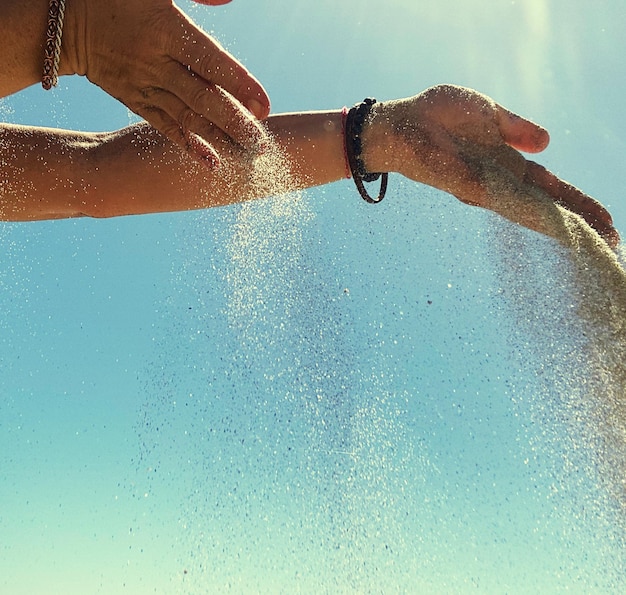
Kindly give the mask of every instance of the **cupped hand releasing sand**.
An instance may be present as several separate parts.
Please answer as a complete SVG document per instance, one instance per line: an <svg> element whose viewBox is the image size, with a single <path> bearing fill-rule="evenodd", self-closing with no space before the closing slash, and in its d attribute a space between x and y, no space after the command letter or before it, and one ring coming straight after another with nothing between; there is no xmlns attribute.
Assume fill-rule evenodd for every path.
<svg viewBox="0 0 626 595"><path fill-rule="evenodd" d="M519 151L536 154L546 148L549 142L548 132L536 124L513 113L486 96L470 89L449 85L439 85L410 98L373 106L374 121L387 122L387 130L372 131L375 167L387 166L411 178L448 192L465 203L490 209L521 225L552 236L554 205L545 204L546 198L583 218L613 248L619 243L619 236L613 226L611 216L601 204L578 189L557 177L539 164L526 159ZM391 150L385 150L381 134L393 139Z"/></svg>

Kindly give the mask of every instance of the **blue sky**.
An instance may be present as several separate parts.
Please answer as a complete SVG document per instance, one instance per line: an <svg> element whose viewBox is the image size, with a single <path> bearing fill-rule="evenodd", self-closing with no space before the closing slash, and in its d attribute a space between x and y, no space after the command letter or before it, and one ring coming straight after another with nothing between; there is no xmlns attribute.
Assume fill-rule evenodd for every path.
<svg viewBox="0 0 626 595"><path fill-rule="evenodd" d="M392 177L390 195L378 208L364 204L347 181L297 197L211 211L96 221L85 220L2 225L0 380L0 592L27 593L365 592L378 587L400 592L616 592L621 587L610 503L595 482L592 451L571 452L561 390L568 390L566 366L535 376L551 350L566 352L572 338L558 329L559 261L551 258L550 242L426 188ZM547 127L553 141L539 161L609 205L622 234L626 233L626 201L622 198L624 162L623 3L617 0L576 6L563 0L415 2L411 0L306 3L238 0L220 9L180 3L265 83L276 111L341 107L371 95L383 99L411 95L439 81L472 86ZM111 130L135 120L125 108L76 77L48 95L35 87L1 103L7 121L93 130ZM506 292L529 286L541 293L544 341L523 330ZM501 272L513 262L517 276Z"/></svg>

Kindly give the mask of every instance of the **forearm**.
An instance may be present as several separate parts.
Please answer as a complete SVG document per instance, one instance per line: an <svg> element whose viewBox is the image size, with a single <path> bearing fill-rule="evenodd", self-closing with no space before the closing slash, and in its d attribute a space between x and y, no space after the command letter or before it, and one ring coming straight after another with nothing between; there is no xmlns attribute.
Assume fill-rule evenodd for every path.
<svg viewBox="0 0 626 595"><path fill-rule="evenodd" d="M108 204L108 213L100 213L105 216L175 211L214 207L268 196L329 183L342 178L346 175L341 111L317 112L272 115L265 123L271 140L262 155L254 157L216 139L216 147L221 157L221 165L215 170L191 161L180 150L151 128L140 126L121 131L96 148L89 171L116 172L115 177L102 174L94 185L101 194L99 204Z"/></svg>
<svg viewBox="0 0 626 595"><path fill-rule="evenodd" d="M332 182L346 176L341 111L333 111L275 115L269 118L266 124L273 140L265 154L253 160L225 144L219 147L223 162L219 168L214 170L192 162L180 149L144 123L112 133L97 134L5 125L0 127L0 138L5 159L0 169L2 218L6 220L29 220L84 216L103 217L208 208Z"/></svg>
<svg viewBox="0 0 626 595"><path fill-rule="evenodd" d="M63 218L80 215L80 205L93 193L92 176L87 170L87 161L104 139L104 135L45 128L0 124L0 218L14 221Z"/></svg>
<svg viewBox="0 0 626 595"><path fill-rule="evenodd" d="M7 221L26 221L86 216L101 217L178 210L177 203L182 203L181 209L199 207L202 196L206 196L204 185L212 181L203 177L198 166L190 167L190 174L186 175L184 160L179 150L162 136L145 124L132 126L112 133L88 133L36 127L2 124L0 128L0 152L3 157L0 161L0 218Z"/></svg>

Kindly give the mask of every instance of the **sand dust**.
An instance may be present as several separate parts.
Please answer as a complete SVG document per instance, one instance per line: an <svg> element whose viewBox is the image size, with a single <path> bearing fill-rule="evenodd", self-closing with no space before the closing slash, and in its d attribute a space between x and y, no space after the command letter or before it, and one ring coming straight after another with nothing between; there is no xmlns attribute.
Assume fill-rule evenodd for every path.
<svg viewBox="0 0 626 595"><path fill-rule="evenodd" d="M504 178L501 171L484 172L491 188L491 208L507 219L536 230L559 241L543 244L551 253L534 257L554 260L559 263L553 273L553 286L547 288L529 267L528 254L515 254L504 246L497 258L502 262L509 259L502 277L508 277L510 306L517 309L517 320L534 321L524 329L539 345L550 350L550 343L562 345L550 355L552 390L558 390L572 419L570 442L572 448L588 451L599 471L597 477L626 516L626 312L626 275L618 257L580 217L555 204L548 196L513 179ZM278 148L275 147L254 162L254 175L262 187L275 188L276 197L265 201L253 201L241 205L228 246L231 268L226 274L230 290L228 314L231 324L239 329L241 339L249 349L260 348L271 337L259 334L262 328L272 334L266 322L295 320L294 311L303 307L298 298L298 279L307 274L302 245L302 229L313 216L301 192L284 194L284 188L291 186L288 164ZM541 305L549 293L552 313Z"/></svg>
<svg viewBox="0 0 626 595"><path fill-rule="evenodd" d="M284 192L285 188L294 187L286 161L278 146L274 145L252 163L252 187L263 187L270 198L245 202L238 207L235 223L226 247L229 255L230 269L225 273L230 290L227 314L233 326L248 326L269 316L268 308L275 311L270 314L281 321L287 318L294 305L290 289L293 284L302 255L302 228L313 216L302 192Z"/></svg>
<svg viewBox="0 0 626 595"><path fill-rule="evenodd" d="M306 534L322 544L327 558L328 576L349 577L351 585L372 585L382 578L363 563L361 552L379 541L396 542L402 533L399 523L400 508L391 505L402 488L394 483L399 452L410 451L410 440L405 436L400 409L407 396L390 394L386 380L373 371L365 376L359 369L363 364L351 341L352 325L345 302L350 297L333 282L337 272L320 266L319 260L313 259L309 225L315 216L304 192L282 193L290 185L288 165L277 147L255 160L254 176L262 187L274 185L275 197L240 204L226 244L229 265L225 275L228 298L226 314L236 345L236 374L250 377L255 393L249 397L259 425L264 411L275 410L272 418L284 420L280 427L274 427L264 442L269 446L275 439L273 461L303 477L302 491L295 480L291 490L291 505L307 511L298 521ZM381 555L393 560L392 552L381 545ZM309 580L326 582L327 577L311 576ZM306 576L308 564L304 559L300 572ZM284 446L294 443L289 451ZM376 538L367 534L374 530Z"/></svg>
<svg viewBox="0 0 626 595"><path fill-rule="evenodd" d="M275 197L241 204L228 210L228 225L223 237L224 255L218 259L227 297L224 313L230 330L220 344L228 387L211 402L220 415L213 423L222 435L236 437L243 427L253 438L237 444L235 459L226 440L215 441L205 453L219 485L240 485L234 460L251 476L258 473L258 494L279 502L269 507L259 498L260 527L273 527L268 542L280 552L281 540L294 540L293 550L281 560L291 568L295 562L305 582L327 586L327 576L348 577L351 585L381 592L394 582L393 569L401 573L401 554L385 549L385 544L396 543L400 551L423 551L427 568L433 545L418 534L403 544L411 498L404 493L405 468L425 468L424 474L411 473L427 482L432 475L411 444L414 429L402 426L406 416L399 401L412 396L393 394L386 376L392 365L382 359L372 363L354 350L361 347L351 334L360 323L340 301L351 298L335 285L332 263L320 265L306 229L315 216L304 193L282 193L289 184L289 171L278 149L256 159L254 173L262 187L275 187ZM626 414L621 399L626 382L622 365L626 341L624 335L625 277L617 258L579 218L554 205L550 199L508 180L496 180L492 197L495 209L510 220L530 224L559 241L537 241L538 236L520 233L529 243L511 241L496 248L493 259L501 259L503 296L523 326L519 332L521 348L546 354L543 367L546 408L535 416L538 440L552 439L546 448L563 451L566 470L554 481L564 494L554 507L567 507L580 493L568 487L579 481L582 458L590 464L583 473L597 482L606 499L579 503L594 527L601 521L604 534L614 502L623 507L626 440L622 430ZM202 526L209 519L237 544L241 542L240 508L257 513L244 488L216 508L215 485L199 491L188 514L189 526ZM198 564L198 580L221 573L222 561L239 556L241 551L213 550L209 532L198 531L193 546ZM257 516L252 515L243 531L253 549ZM270 523L284 510L301 524L297 526ZM326 565L323 577L312 560L319 551ZM377 566L373 570L362 562L375 549ZM568 524L576 525L579 519L568 509L561 513ZM289 495L283 505L280 491L288 476ZM516 240L517 227L506 224L507 238ZM551 272L551 277L537 273L537 262ZM284 478L269 485L267 478ZM392 460L403 469L389 467Z"/></svg>
<svg viewBox="0 0 626 595"><path fill-rule="evenodd" d="M504 180L499 172L490 177L494 210L508 219L535 228L559 242L524 242L522 233L508 230L501 236L508 238L497 247L504 298L519 327L517 348L530 354L529 359L539 353L541 362L536 371L544 388L538 400L545 398L545 403L537 407L539 424L545 426L541 435L546 438L552 432L552 446L561 450L563 466L555 483L555 493L563 488L576 498L580 496L576 489L586 483L594 483L593 496L579 503L579 514L596 517L588 520L600 530L610 531L617 540L626 536L626 278L620 251L614 253L594 230L578 216L557 205L546 195L510 179Z"/></svg>

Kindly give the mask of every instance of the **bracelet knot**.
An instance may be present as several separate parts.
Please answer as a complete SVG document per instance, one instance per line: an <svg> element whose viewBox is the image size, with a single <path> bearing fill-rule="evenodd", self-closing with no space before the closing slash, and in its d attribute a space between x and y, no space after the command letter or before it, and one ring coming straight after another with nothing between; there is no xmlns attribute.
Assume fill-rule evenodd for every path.
<svg viewBox="0 0 626 595"><path fill-rule="evenodd" d="M382 201L386 193L388 180L388 172L368 172L362 158L362 134L364 125L376 100L372 98L368 98L353 107L348 111L345 124L345 145L347 161L355 184L362 198L371 205ZM370 196L363 182L373 182L381 178L381 185L377 198Z"/></svg>

